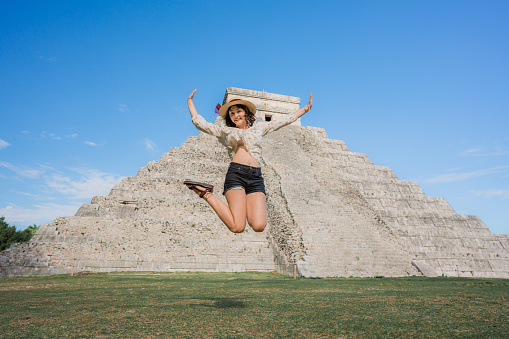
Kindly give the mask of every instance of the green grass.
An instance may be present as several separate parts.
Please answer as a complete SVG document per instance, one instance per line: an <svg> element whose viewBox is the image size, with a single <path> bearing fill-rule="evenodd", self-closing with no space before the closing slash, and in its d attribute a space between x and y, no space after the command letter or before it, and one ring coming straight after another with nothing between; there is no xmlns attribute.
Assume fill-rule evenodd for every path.
<svg viewBox="0 0 509 339"><path fill-rule="evenodd" d="M509 337L509 279L429 278L416 277L404 278L373 278L295 279L274 273L111 273L70 277L60 276L0 279L0 338L47 338L56 337L101 338L153 338L157 337L200 338L266 338L289 337L314 338L365 338L386 337L433 338L455 337L472 338L486 337L497 338Z"/></svg>

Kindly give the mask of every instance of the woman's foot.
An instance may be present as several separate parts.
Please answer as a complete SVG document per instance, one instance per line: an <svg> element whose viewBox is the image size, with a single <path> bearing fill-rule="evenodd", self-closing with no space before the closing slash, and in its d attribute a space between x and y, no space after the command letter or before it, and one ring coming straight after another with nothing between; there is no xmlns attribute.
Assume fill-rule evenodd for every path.
<svg viewBox="0 0 509 339"><path fill-rule="evenodd" d="M188 180L184 181L184 183L188 188L192 190L197 194L199 195L199 197L205 199L203 200L208 200L212 194L213 189L212 185L202 183Z"/></svg>
<svg viewBox="0 0 509 339"><path fill-rule="evenodd" d="M199 186L193 185L187 185L189 189L193 190L195 193L199 195L199 197L204 199L205 200L206 200L213 194L207 189Z"/></svg>

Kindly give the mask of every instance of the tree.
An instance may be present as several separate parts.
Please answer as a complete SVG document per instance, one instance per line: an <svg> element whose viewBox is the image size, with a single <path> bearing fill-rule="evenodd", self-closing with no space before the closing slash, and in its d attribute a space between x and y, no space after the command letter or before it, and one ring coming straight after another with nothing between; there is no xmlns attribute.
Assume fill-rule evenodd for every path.
<svg viewBox="0 0 509 339"><path fill-rule="evenodd" d="M36 234L35 233L39 230L40 226L38 226L35 224L31 225L26 228L29 229L32 235L32 236Z"/></svg>
<svg viewBox="0 0 509 339"><path fill-rule="evenodd" d="M15 243L28 242L39 228L36 224L30 226L24 230L20 231L16 231L16 226L9 226L5 221L5 217L0 217L0 251L9 248L11 244Z"/></svg>

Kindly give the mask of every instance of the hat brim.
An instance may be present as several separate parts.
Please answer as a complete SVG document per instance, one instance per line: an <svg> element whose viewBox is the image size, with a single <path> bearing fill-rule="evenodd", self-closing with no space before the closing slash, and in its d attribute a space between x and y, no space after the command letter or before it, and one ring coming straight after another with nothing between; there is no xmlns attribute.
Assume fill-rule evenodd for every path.
<svg viewBox="0 0 509 339"><path fill-rule="evenodd" d="M247 107L251 113L255 114L256 112L256 106L251 102L246 100L240 99L232 99L231 101L226 104L222 106L219 110L219 114L224 120L226 117L226 115L230 107L236 105L243 105Z"/></svg>

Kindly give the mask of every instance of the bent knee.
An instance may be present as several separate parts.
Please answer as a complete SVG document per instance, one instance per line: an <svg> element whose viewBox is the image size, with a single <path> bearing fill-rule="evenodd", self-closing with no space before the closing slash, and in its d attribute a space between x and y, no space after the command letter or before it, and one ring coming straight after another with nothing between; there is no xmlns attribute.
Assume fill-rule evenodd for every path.
<svg viewBox="0 0 509 339"><path fill-rule="evenodd" d="M245 229L245 225L234 225L231 227L229 227L230 231L234 233L242 233Z"/></svg>
<svg viewBox="0 0 509 339"><path fill-rule="evenodd" d="M266 223L252 223L254 224L250 224L251 228L256 232L263 232L266 226Z"/></svg>

